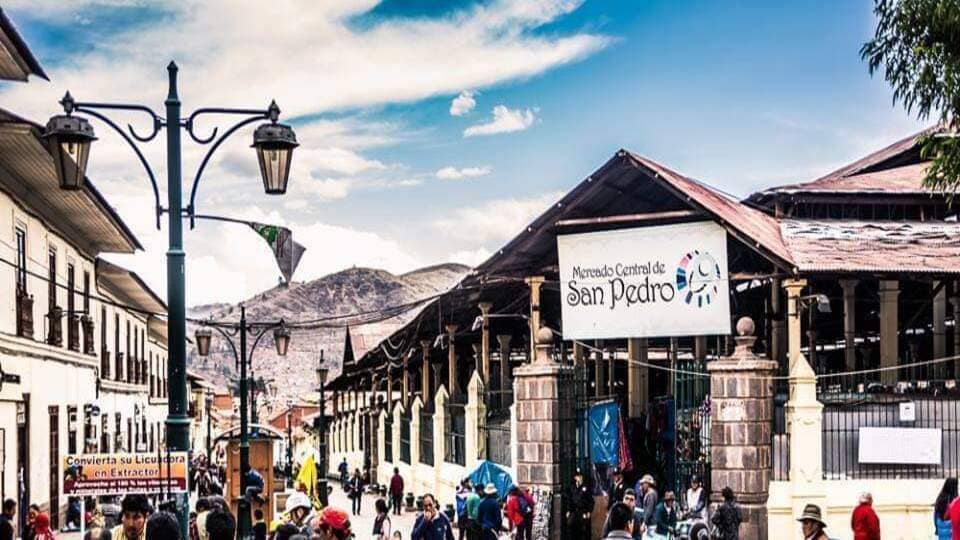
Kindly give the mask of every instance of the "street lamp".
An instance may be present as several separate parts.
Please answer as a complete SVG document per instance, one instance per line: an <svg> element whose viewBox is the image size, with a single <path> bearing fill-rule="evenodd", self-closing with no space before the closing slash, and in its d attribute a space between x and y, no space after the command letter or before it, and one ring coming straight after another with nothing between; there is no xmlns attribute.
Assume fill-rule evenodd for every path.
<svg viewBox="0 0 960 540"><path fill-rule="evenodd" d="M167 254L168 357L168 381L169 393L166 438L166 447L171 451L189 451L190 420L187 415L185 278L182 219L190 216L192 228L195 214L195 200L200 179L209 160L222 143L240 128L265 119L270 121L258 128L259 135L254 140L266 193L279 194L286 191L293 149L297 146L292 128L277 123L280 110L273 101L267 109L198 108L187 117L182 117L177 81L178 67L173 61L168 66L168 88L163 118L147 106L137 104L76 102L68 91L60 102L65 114L51 118L44 135L51 148L61 189L74 190L83 189L91 142L96 139L88 120L73 114L81 113L101 120L123 138L137 156L151 184L155 200L156 224L159 230L162 213L168 213L169 243ZM167 207L161 207L158 184L152 169L135 141L143 143L154 140L162 128L166 133ZM194 175L187 207L182 204L183 194L181 129L200 145L210 145ZM126 130L99 111L122 111L148 114L152 128L144 136L129 125ZM206 136L199 135L196 126L196 118L206 115L237 115L244 117L222 132L215 128ZM188 537L189 495L182 493L176 496L176 508L182 537ZM240 533L246 532L245 525L241 520Z"/></svg>
<svg viewBox="0 0 960 540"><path fill-rule="evenodd" d="M278 355L285 356L289 345L290 333L283 321L267 323L249 323L246 318L245 307L242 303L240 307L241 317L238 325L219 322L208 322L204 328L199 328L195 334L198 346L198 354L204 356L209 353L209 340L207 336L213 330L217 331L228 343L239 366L240 374L239 389L240 399L240 493L245 495L247 484L246 473L249 469L248 388L247 368L252 362L252 357L262 337L272 329ZM250 510L246 497L242 497L238 502L238 538L246 539L251 529ZM247 331L257 332L252 345L247 347ZM231 337L239 334L239 350ZM200 348L200 343L206 341L205 350Z"/></svg>
<svg viewBox="0 0 960 540"><path fill-rule="evenodd" d="M207 328L200 328L195 331L195 337L198 353L201 357L205 357L209 355L212 336L212 332Z"/></svg>
<svg viewBox="0 0 960 540"><path fill-rule="evenodd" d="M328 505L328 497L326 480L327 472L327 447L326 432L325 409L325 384L329 373L329 369L324 360L324 351L321 350L318 365L316 369L317 382L319 386L319 414L318 418L319 454L318 481L318 493L321 504L325 507Z"/></svg>

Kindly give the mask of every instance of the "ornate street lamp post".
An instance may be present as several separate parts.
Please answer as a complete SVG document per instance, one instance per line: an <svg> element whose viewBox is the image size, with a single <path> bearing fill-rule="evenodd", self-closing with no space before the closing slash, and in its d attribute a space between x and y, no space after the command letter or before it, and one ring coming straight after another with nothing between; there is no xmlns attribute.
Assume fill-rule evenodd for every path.
<svg viewBox="0 0 960 540"><path fill-rule="evenodd" d="M240 376L239 386L240 410L240 492L242 496L238 503L238 538L246 539L251 531L251 524L249 502L246 497L247 473L250 469L249 462L248 385L247 368L261 339L268 331L272 330L277 353L281 356L286 355L290 340L290 333L283 321L268 323L248 323L245 313L245 306L241 304L240 308L241 314L239 325L216 322L207 322L205 327L199 328L195 334L198 352L202 356L209 354L212 333L210 329L217 331L228 343L239 366ZM247 341L247 331L255 333L254 341L248 352ZM232 338L239 333L239 351Z"/></svg>
<svg viewBox="0 0 960 540"><path fill-rule="evenodd" d="M316 371L319 388L319 407L318 424L319 446L318 489L319 498L321 503L325 508L328 504L328 496L326 480L327 474L327 448L326 431L325 408L325 384L329 373L329 369L324 362L324 353L321 349L319 362Z"/></svg>
<svg viewBox="0 0 960 540"><path fill-rule="evenodd" d="M199 108L186 118L182 117L177 81L178 67L172 61L168 66L168 88L164 118L145 105L84 102L76 102L68 91L61 101L65 114L50 118L44 136L49 143L61 189L83 190L91 143L96 139L88 120L73 113L82 113L99 119L116 131L134 151L146 172L155 196L156 224L159 229L162 212L168 213L167 290L168 322L168 376L169 394L166 438L167 448L173 451L189 451L189 419L187 415L185 293L184 253L182 239L182 218L190 216L192 228L195 211L194 202L200 178L211 156L227 138L243 126L265 119L269 121L256 130L253 145L256 149L266 194L281 194L286 191L293 149L298 145L291 127L276 123L280 112L275 102L265 109ZM158 186L153 171L134 140L141 142L153 140L162 128L166 130L167 208L161 206ZM185 130L194 141L202 145L211 144L194 177L187 207L182 206L182 167L181 130ZM141 136L130 126L125 130L98 110L116 110L146 113L152 121L151 132ZM198 136L195 126L196 118L205 114L238 115L246 117L220 134L216 128L206 137ZM188 493L176 495L176 508L182 537L188 537Z"/></svg>

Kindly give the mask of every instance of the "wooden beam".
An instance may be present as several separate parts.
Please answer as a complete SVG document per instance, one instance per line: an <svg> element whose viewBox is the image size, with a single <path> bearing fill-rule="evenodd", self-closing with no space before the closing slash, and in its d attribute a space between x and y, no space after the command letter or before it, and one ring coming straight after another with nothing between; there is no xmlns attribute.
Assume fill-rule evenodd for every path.
<svg viewBox="0 0 960 540"><path fill-rule="evenodd" d="M587 218L580 218L560 220L555 223L555 227L565 227L589 225L598 225L622 223L652 221L656 220L679 219L695 217L706 217L706 214L695 210L674 210L668 211L619 215Z"/></svg>

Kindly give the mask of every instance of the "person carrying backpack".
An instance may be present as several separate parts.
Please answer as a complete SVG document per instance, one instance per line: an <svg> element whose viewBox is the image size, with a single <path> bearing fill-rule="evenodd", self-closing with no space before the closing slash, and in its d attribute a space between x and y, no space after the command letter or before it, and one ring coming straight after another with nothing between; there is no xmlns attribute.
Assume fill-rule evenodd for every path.
<svg viewBox="0 0 960 540"><path fill-rule="evenodd" d="M516 486L512 486L508 495L506 506L506 512L511 528L516 530L516 540L531 540L534 501L530 494Z"/></svg>

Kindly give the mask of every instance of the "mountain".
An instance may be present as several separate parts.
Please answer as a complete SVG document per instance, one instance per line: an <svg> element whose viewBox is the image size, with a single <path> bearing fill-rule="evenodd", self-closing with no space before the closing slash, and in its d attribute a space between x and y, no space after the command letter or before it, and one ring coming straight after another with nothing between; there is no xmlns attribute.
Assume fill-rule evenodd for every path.
<svg viewBox="0 0 960 540"><path fill-rule="evenodd" d="M331 379L339 374L345 335L344 323L349 323L355 350L366 350L409 321L416 313L416 309L407 309L397 316L383 320L379 314L386 308L398 308L390 311L399 312L401 308L449 289L469 271L468 267L452 263L432 266L397 275L378 269L354 267L307 282L294 282L287 287L279 286L262 292L243 302L248 323L276 321L280 319L290 322L313 321L311 328L293 330L287 357L276 355L271 329L264 334L252 355L252 378L266 382L260 397L270 402L283 402L304 397L317 390L315 370L322 349ZM224 338L214 331L209 357L200 357L192 345L188 352L190 369L223 386L235 384L238 375L232 350ZM239 323L240 304L215 303L192 307L188 311L188 335L193 337L199 319ZM256 331L248 334L248 350L256 339ZM233 336L234 343L239 349L239 336Z"/></svg>

